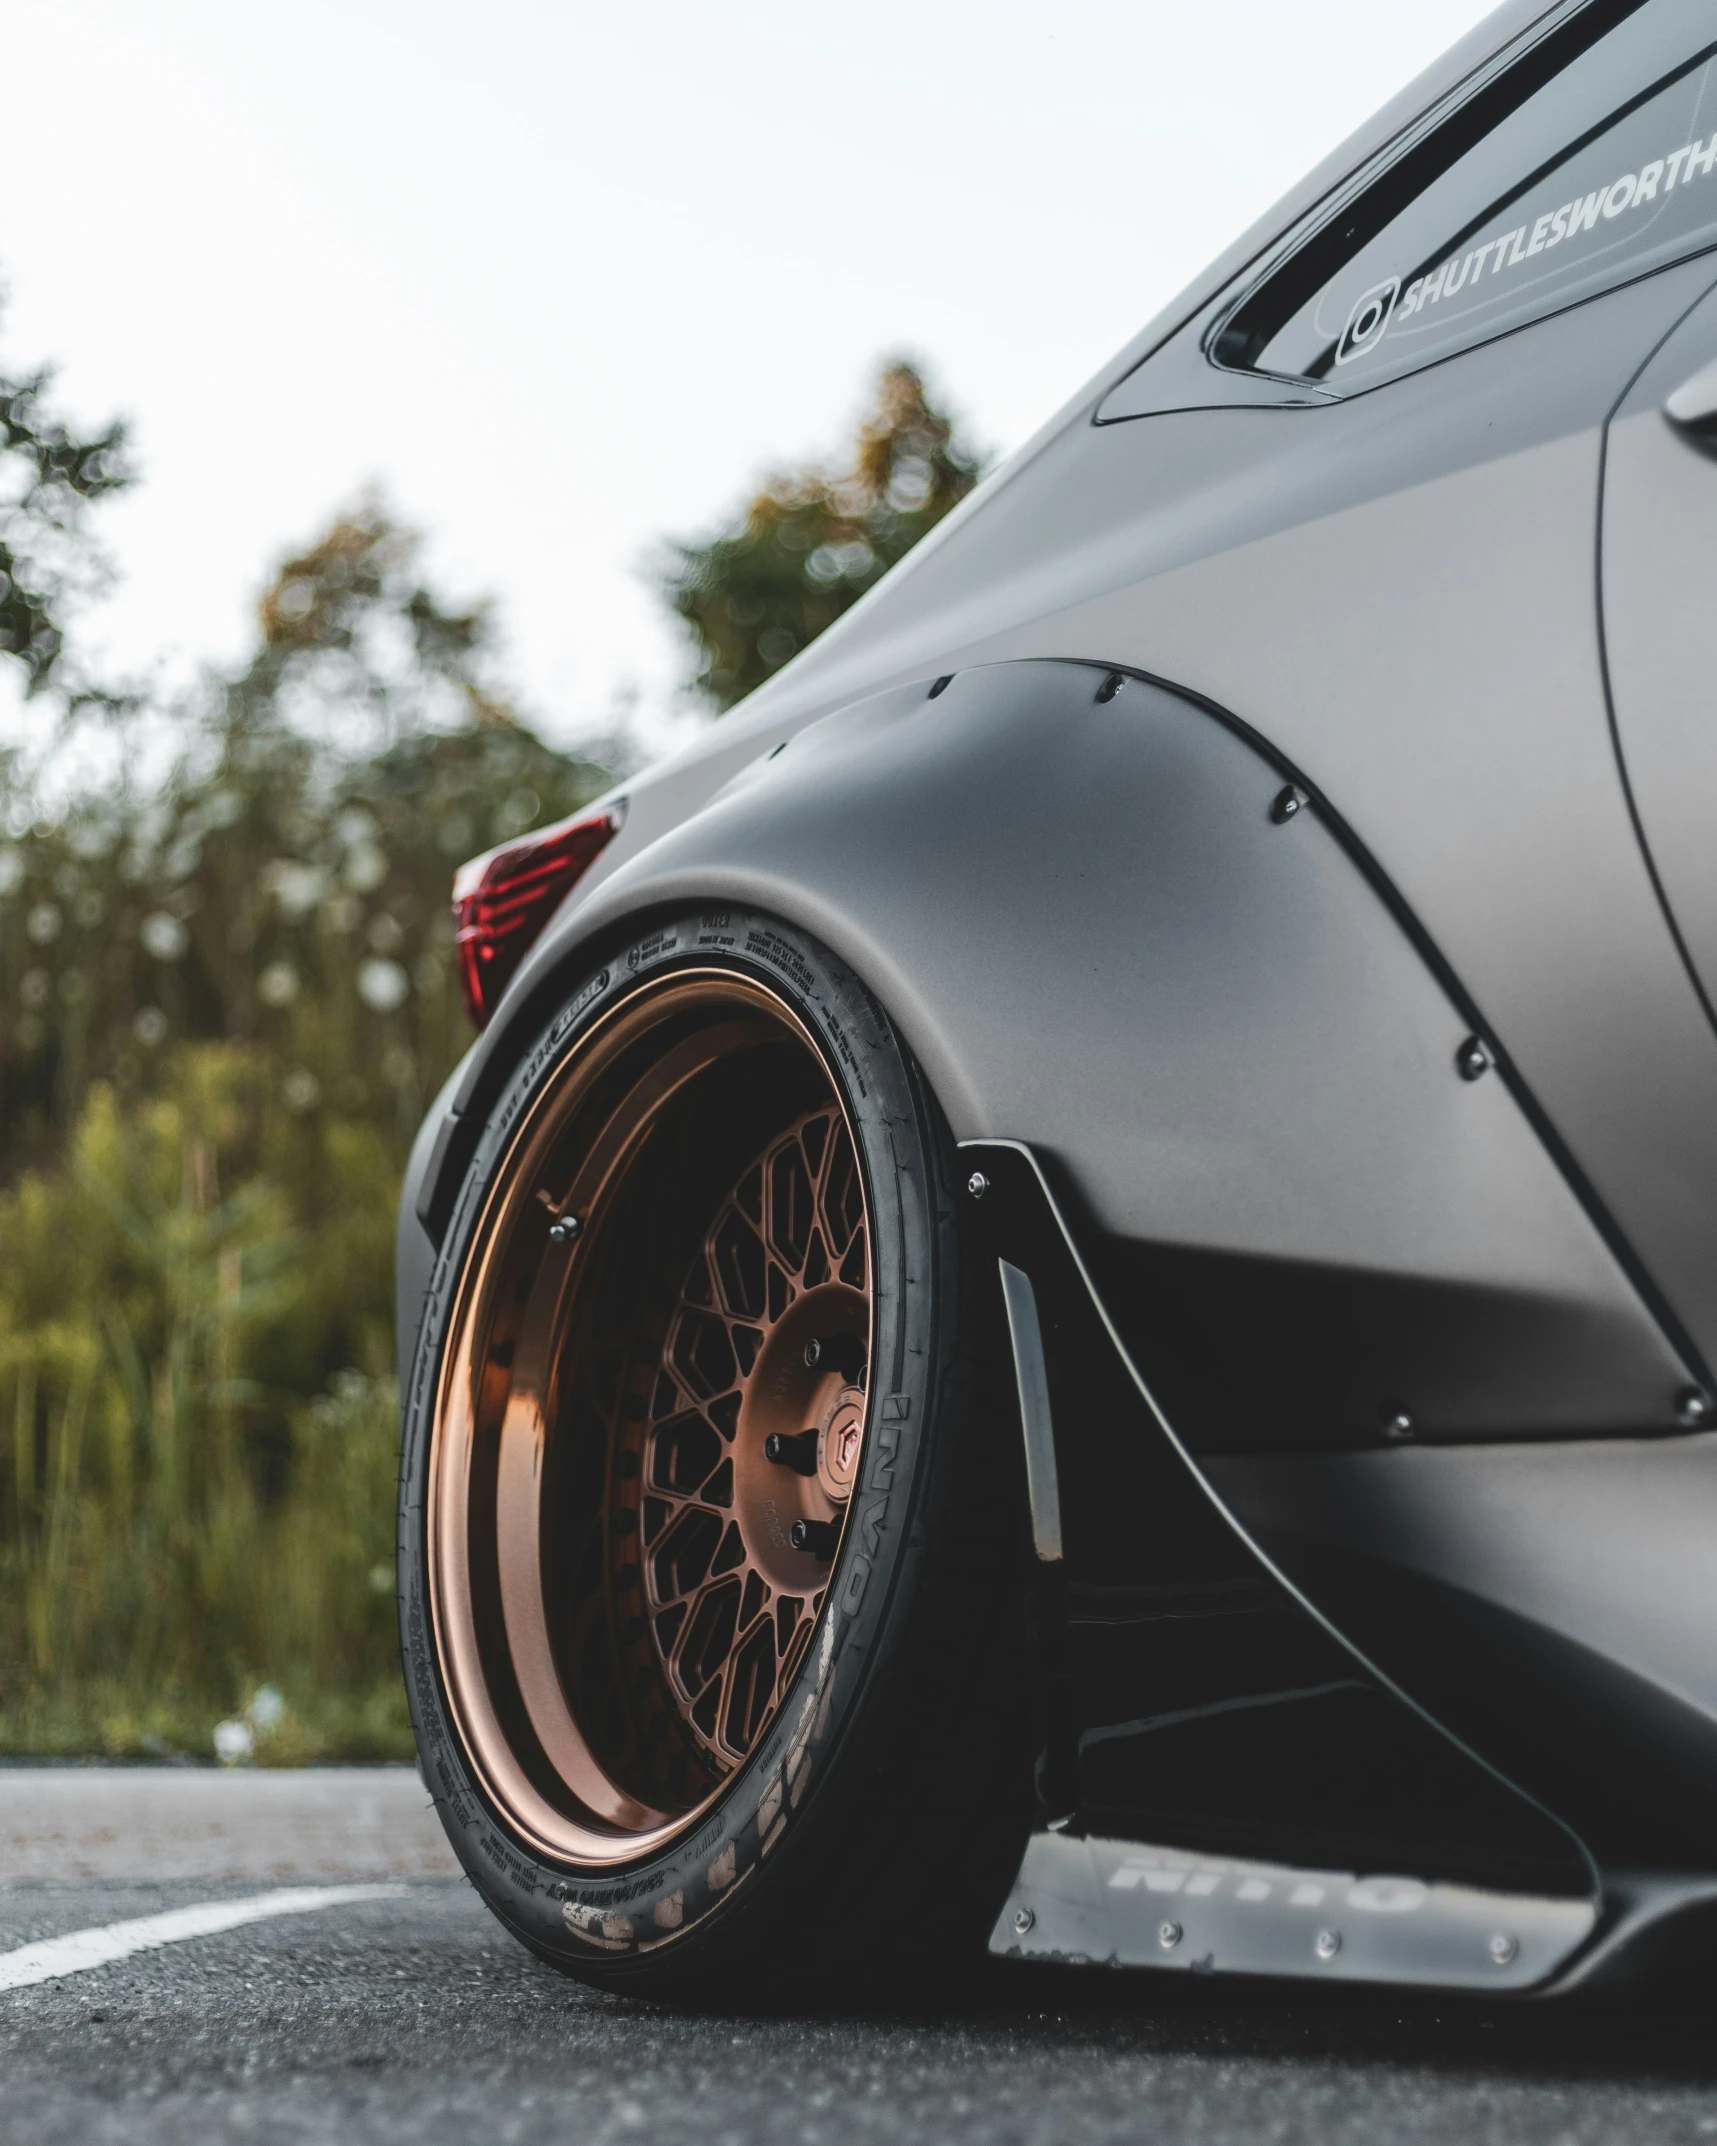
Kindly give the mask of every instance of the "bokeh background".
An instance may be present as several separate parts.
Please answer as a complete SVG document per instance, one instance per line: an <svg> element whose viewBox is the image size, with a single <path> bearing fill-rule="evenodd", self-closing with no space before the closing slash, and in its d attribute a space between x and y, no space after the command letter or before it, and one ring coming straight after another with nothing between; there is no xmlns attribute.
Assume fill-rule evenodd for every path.
<svg viewBox="0 0 1717 2146"><path fill-rule="evenodd" d="M541 0L306 0L286 13L197 0L11 0L0 168L0 1547L0 1751L282 1761L409 1754L393 1627L391 1238L398 1179L418 1116L469 1040L451 963L448 880L462 857L565 814L723 712L837 616L1303 170L1485 11L1471 0L872 0L861 10L774 0L644 0L624 10Z"/></svg>

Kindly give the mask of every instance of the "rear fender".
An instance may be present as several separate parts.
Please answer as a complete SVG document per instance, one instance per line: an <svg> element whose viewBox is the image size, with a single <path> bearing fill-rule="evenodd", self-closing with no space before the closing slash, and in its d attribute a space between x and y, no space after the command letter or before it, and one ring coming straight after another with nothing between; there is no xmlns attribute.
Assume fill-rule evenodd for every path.
<svg viewBox="0 0 1717 2146"><path fill-rule="evenodd" d="M821 720L744 768L707 805L616 870L551 925L462 1074L450 1114L428 1141L413 1205L433 1238L461 1163L461 1134L568 983L655 916L664 925L643 966L729 948L724 905L769 909L818 935L869 983L926 1069L959 1140L1024 1141L1053 1173L1118 1327L1194 1451L1379 1444L1391 1433L1462 1439L1674 1430L1679 1399L1705 1372L1510 1067L1506 1042L1463 995L1307 772L1289 768L1242 726L1188 695L1097 665L1031 660L885 692Z"/></svg>

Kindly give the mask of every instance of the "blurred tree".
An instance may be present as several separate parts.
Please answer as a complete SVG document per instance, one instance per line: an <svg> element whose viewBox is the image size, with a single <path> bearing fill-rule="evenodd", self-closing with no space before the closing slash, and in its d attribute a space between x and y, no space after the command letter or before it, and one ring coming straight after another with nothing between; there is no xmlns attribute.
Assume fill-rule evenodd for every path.
<svg viewBox="0 0 1717 2146"><path fill-rule="evenodd" d="M724 712L822 632L973 488L981 471L981 456L955 437L954 422L931 406L919 371L897 360L881 372L875 410L860 429L852 468L837 476L818 466L768 479L735 526L700 544L677 543L663 583L671 606L692 631L702 663L695 684Z"/></svg>
<svg viewBox="0 0 1717 2146"><path fill-rule="evenodd" d="M59 1149L93 1079L147 1087L152 1062L183 1043L245 1039L284 1059L299 1097L314 1092L390 1128L409 1125L469 1039L451 970L448 889L453 865L474 851L569 813L607 784L606 771L548 747L510 711L490 677L486 612L447 604L417 574L416 541L371 500L337 517L320 541L282 564L259 603L257 648L237 675L212 681L175 719L176 757L149 789L88 789L48 815L27 795L0 796L17 836L0 842L0 1177Z"/></svg>
<svg viewBox="0 0 1717 2146"><path fill-rule="evenodd" d="M495 679L486 611L449 602L420 573L417 541L370 498L281 565L261 598L251 658L171 712L172 760L144 783L126 769L57 799L34 794L18 764L0 761L0 1320L0 1748L144 1749L151 1735L206 1751L209 1726L265 1677L285 1689L298 1725L276 1756L408 1751L391 1617L391 1242L400 1171L422 1109L471 1039L451 963L450 875L462 857L569 813L608 785L606 770L549 748L515 715Z"/></svg>
<svg viewBox="0 0 1717 2146"><path fill-rule="evenodd" d="M319 739L347 757L382 748L403 736L468 724L520 731L519 722L496 692L482 683L492 633L487 605L458 609L447 606L417 575L418 537L395 523L377 498L368 496L339 515L317 543L281 564L258 606L259 642L248 668L227 687L225 715L230 730L289 730Z"/></svg>
<svg viewBox="0 0 1717 2146"><path fill-rule="evenodd" d="M88 506L133 481L124 453L124 427L116 422L96 435L82 436L57 415L48 399L53 375L46 369L19 375L0 369L0 650L22 665L27 695L58 683L73 701L108 697L65 677L63 612L68 599L102 579L103 565L88 528Z"/></svg>

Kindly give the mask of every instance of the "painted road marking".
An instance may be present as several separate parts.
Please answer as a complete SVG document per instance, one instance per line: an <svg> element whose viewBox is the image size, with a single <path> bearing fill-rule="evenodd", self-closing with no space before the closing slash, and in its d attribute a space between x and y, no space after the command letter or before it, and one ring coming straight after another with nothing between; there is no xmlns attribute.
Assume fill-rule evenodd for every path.
<svg viewBox="0 0 1717 2146"><path fill-rule="evenodd" d="M144 1952L273 1917L306 1913L341 1904L402 1896L408 1888L395 1884L354 1884L335 1887L285 1888L237 1899L214 1902L81 1930L0 1953L0 1990L17 1988L75 1974Z"/></svg>

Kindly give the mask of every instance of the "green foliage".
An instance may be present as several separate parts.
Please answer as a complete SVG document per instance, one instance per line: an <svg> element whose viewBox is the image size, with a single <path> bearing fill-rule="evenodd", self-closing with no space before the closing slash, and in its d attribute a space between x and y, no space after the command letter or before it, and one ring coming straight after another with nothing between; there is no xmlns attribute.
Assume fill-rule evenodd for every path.
<svg viewBox="0 0 1717 2146"><path fill-rule="evenodd" d="M392 1496L397 1457L396 1391L388 1372L386 1311L371 1302L357 1336L366 1367L345 1369L307 1396L343 1280L374 1265L374 1246L329 1247L304 1226L294 1172L280 1165L298 1132L271 1093L265 1055L242 1045L177 1049L152 1098L126 1109L103 1083L88 1092L65 1168L22 1176L0 1204L0 1656L0 1744L8 1748L208 1751L212 1726L266 1676L289 1697L280 1754L400 1755L408 1746L392 1628ZM358 1192L385 1193L396 1161L372 1127L349 1126L331 1144L355 1170Z"/></svg>
<svg viewBox="0 0 1717 2146"><path fill-rule="evenodd" d="M34 694L51 682L63 684L64 607L80 588L100 576L100 562L89 540L88 506L132 481L124 455L124 428L115 423L96 435L80 436L53 410L49 398L53 375L41 369L20 376L0 371L0 650L23 666L26 694Z"/></svg>
<svg viewBox="0 0 1717 2146"><path fill-rule="evenodd" d="M701 544L678 544L664 583L669 602L692 631L701 660L696 685L724 712L819 635L973 488L980 472L980 458L955 438L952 421L930 406L920 374L897 360L880 375L875 412L861 428L851 469L835 476L818 467L771 478L750 502L736 526Z"/></svg>
<svg viewBox="0 0 1717 2146"><path fill-rule="evenodd" d="M172 764L144 789L122 779L49 811L16 785L0 794L13 834L0 842L0 1184L0 1424L0 1749L208 1750L211 1727L266 1680L288 1703L259 1752L277 1758L408 1751L393 1625L391 1520L398 1431L390 1364L392 1231L399 1176L420 1113L470 1039L450 960L449 875L463 856L577 809L609 778L542 745L486 683L485 615L445 605L417 576L412 540L369 502L281 568L261 603L255 656L176 715Z"/></svg>
<svg viewBox="0 0 1717 2146"><path fill-rule="evenodd" d="M312 1125L321 1106L404 1136L470 1037L451 966L451 868L470 853L572 811L607 783L603 771L547 748L479 683L484 618L447 609L413 577L411 542L372 506L340 518L321 543L282 568L261 602L259 646L252 663L176 717L177 756L160 781L84 795L44 818L29 795L0 793L18 834L0 842L0 1174L60 1152L92 1080L110 1080L123 1098L152 1093L154 1060L174 1041L240 1040L258 1046L291 1106Z"/></svg>

